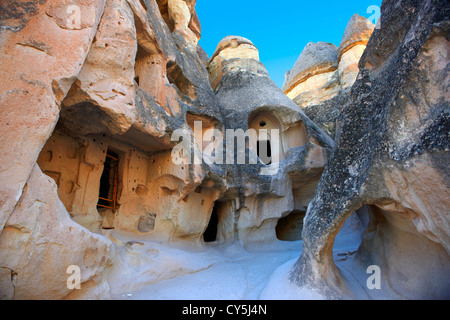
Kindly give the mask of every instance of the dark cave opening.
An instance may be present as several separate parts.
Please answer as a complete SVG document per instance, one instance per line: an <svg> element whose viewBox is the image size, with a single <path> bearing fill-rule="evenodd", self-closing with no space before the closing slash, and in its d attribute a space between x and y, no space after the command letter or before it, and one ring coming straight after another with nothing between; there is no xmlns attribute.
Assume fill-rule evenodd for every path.
<svg viewBox="0 0 450 320"><path fill-rule="evenodd" d="M295 210L286 216L280 219L279 220L276 227L276 235L278 240L285 241L295 241L302 240L303 219L304 219L306 212L302 211Z"/></svg>
<svg viewBox="0 0 450 320"><path fill-rule="evenodd" d="M97 206L114 210L117 202L118 175L119 155L108 148L104 164L104 169L100 180L99 199Z"/></svg>
<svg viewBox="0 0 450 320"><path fill-rule="evenodd" d="M210 220L206 229L203 235L203 238L205 242L212 242L216 241L217 237L218 225L219 220L218 213L218 207L217 203L216 203L213 208L211 215Z"/></svg>
<svg viewBox="0 0 450 320"><path fill-rule="evenodd" d="M263 163L266 165L270 165L272 162L272 155L271 144L270 140L258 140L257 145L257 154L261 161Z"/></svg>

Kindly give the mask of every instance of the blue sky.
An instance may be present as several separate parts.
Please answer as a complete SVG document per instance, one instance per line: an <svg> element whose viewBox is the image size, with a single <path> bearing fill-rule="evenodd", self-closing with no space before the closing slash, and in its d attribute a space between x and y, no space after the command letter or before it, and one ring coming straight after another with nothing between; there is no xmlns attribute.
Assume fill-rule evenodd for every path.
<svg viewBox="0 0 450 320"><path fill-rule="evenodd" d="M276 1L262 0L228 0L224 1L206 0L197 0L196 10L201 22L202 32L202 37L199 43L207 53L211 56L220 40L229 35L236 35L245 37L252 41L259 49L261 62L265 65L272 79L281 87L283 83L285 72L292 68L299 55L307 43L321 41L335 43L338 47L347 24L352 15L357 13L370 19L375 12L366 12L371 5L381 6L382 0L347 0L343 1L329 0L304 1L300 0L280 0Z"/></svg>

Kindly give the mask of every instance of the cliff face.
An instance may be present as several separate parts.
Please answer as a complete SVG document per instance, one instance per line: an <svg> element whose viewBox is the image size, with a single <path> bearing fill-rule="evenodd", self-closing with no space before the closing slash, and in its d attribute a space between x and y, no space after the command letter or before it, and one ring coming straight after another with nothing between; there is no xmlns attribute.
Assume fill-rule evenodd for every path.
<svg viewBox="0 0 450 320"><path fill-rule="evenodd" d="M327 296L344 297L348 294L345 283L333 260L331 245L343 222L351 213L364 206L369 207L370 219L362 245L355 257L355 264L362 266L377 265L383 271L382 288L398 297L409 298L448 298L449 279L448 158L449 125L448 121L449 5L439 1L384 1L382 9L381 28L375 30L359 63L360 73L338 118L337 145L330 157L306 216L303 234L303 254L292 271L291 279L300 285L318 288Z"/></svg>
<svg viewBox="0 0 450 320"><path fill-rule="evenodd" d="M222 243L262 243L289 236L276 229L278 220L296 211L296 239L300 239L302 217L313 194L333 142L310 121L275 85L258 59L258 49L244 38L226 38L210 62L198 44L200 25L195 10L195 1L128 1L108 0L85 2L81 5L57 1L34 1L23 7L10 0L4 8L5 15L2 19L2 74L1 101L2 125L1 196L1 298L25 299L43 297L54 299L75 297L66 284L67 266L81 266L82 290L77 292L77 297L103 297L108 295L108 276L120 262L116 258L131 247L114 239L113 232L168 243L186 242L198 246L207 241ZM262 140L244 140L238 151L245 154L244 164L235 165L240 155L227 145L226 130L258 131L262 124L274 134ZM259 147L263 141L271 148L266 162L260 161ZM222 152L224 158L217 162L212 156ZM210 133L222 135L212 144ZM243 86L237 86L233 79L239 79Z"/></svg>
<svg viewBox="0 0 450 320"><path fill-rule="evenodd" d="M179 142L171 139L172 132L180 128L190 131L189 118L201 113L202 120L213 126L221 121L204 62L197 53L200 28L195 11L195 1L83 1L80 5L67 1L30 1L26 6L10 0L2 8L1 35L2 64L1 81L2 153L0 176L3 185L1 193L0 236L2 281L2 297L22 299L42 297L61 298L72 292L66 287L66 268L70 265L80 265L84 292L91 295L101 294L104 269L111 265L114 247L109 239L96 233L110 228L142 234L154 233L160 240L174 237L200 237L206 226L214 201L220 192L213 188L204 188L203 194L194 192L210 171L197 165L175 166L171 160L171 150Z"/></svg>
<svg viewBox="0 0 450 320"><path fill-rule="evenodd" d="M2 4L0 22L1 61L0 112L1 127L0 192L0 299L46 299L105 298L138 284L125 282L118 273L125 264L145 278L145 271L135 267L139 245L135 240L122 243L114 235L165 243L203 246L205 242L253 244L304 239L304 250L290 278L300 286L314 286L328 297L347 297L344 282L335 267L330 249L339 229L350 214L363 208L371 216L363 244L355 257L362 265L377 264L390 276L385 286L408 297L446 297L449 253L448 186L448 7L441 2L393 1L384 2L381 29L377 30L364 18L355 15L349 23L339 48L329 43L308 44L287 76L283 91L278 88L259 59L259 51L250 40L233 35L223 39L210 59L198 44L202 29L195 10L196 0L88 0L83 2L42 0L24 2L10 1ZM81 290L69 290L67 268L74 265L81 268ZM165 279L170 270L161 270L154 278ZM433 282L418 269L432 270ZM422 274L418 280L406 282L416 274Z"/></svg>

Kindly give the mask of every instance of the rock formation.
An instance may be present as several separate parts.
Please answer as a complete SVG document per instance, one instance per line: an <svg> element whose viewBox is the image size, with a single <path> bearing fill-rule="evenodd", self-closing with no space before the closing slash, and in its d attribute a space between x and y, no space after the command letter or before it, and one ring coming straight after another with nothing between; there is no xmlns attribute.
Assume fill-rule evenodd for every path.
<svg viewBox="0 0 450 320"><path fill-rule="evenodd" d="M36 162L42 148L52 133L59 116L59 108L81 68L97 30L105 3L101 1L86 1L84 6L79 7L81 12L79 24L68 30L67 2L49 1L45 3L34 1L21 5L14 1L5 2L1 23L1 48L2 58L1 79L9 79L1 84L1 143L0 180L2 184L0 200L1 293L3 298L29 299L45 296L51 299L61 298L71 293L66 284L66 267L77 263L87 271L83 280L93 291L97 290L94 283L100 283L99 278L109 259L111 244L106 238L92 234L81 226L71 221L56 195L56 185L42 173Z"/></svg>
<svg viewBox="0 0 450 320"><path fill-rule="evenodd" d="M195 1L130 1L106 0L74 5L70 2L38 1L17 10L14 0L7 3L2 21L2 78L11 80L1 83L2 111L1 209L0 260L2 298L14 299L102 297L108 296L110 277L114 278L119 253L128 252L132 246L114 239L109 230L135 238L173 243L182 242L200 245L205 241L255 243L276 240L276 223L291 212L305 212L320 177L333 142L304 115L301 110L278 89L259 60L256 47L246 39L234 37L223 39L210 63L197 43L200 36L200 25L195 12ZM268 138L273 147L272 164L248 163L242 169L224 162L195 161L197 155L207 151L208 143L203 140L207 132L226 133L227 129L257 129L265 120L268 128L280 130L279 140ZM81 267L83 289L75 294L66 287L67 269L71 264ZM247 159L258 154L259 141L244 148ZM192 153L180 148L180 140L192 146ZM214 219L217 231L210 234L208 226ZM242 81L241 87L232 84L233 78ZM301 224L297 223L297 232L301 233ZM266 170L269 174L261 175L259 170ZM276 144L282 145L275 155Z"/></svg>
<svg viewBox="0 0 450 320"><path fill-rule="evenodd" d="M345 31L337 52L338 56L338 67L339 81L342 88L344 89L352 86L356 80L359 70L358 64L362 55L364 52L375 27L369 20L356 14L350 19Z"/></svg>
<svg viewBox="0 0 450 320"><path fill-rule="evenodd" d="M108 238L97 234L104 228L133 232L138 235L151 233L161 240L187 236L199 238L205 228L218 191L204 188L202 194L195 192L208 173L199 166L175 166L171 160L171 150L179 141L171 141L171 132L183 127L190 131L189 118L199 113L213 125L220 120L204 63L197 54L197 46L191 35L199 32L198 21L193 20L187 31L184 19L188 19L184 5L170 0L168 21L175 26L171 32L159 9L165 4L152 1L87 1L75 6L67 1L31 2L28 6L17 8L14 1L7 2L2 20L2 78L7 79L1 86L2 140L1 180L4 184L1 193L0 244L2 251L0 262L2 297L22 299L44 297L52 299L70 297L66 282L66 268L73 264L82 267L83 294L89 296L103 295L108 290L103 274L112 261L114 246ZM43 271L36 274L28 269L34 265ZM196 17L192 1L189 16ZM65 257L56 264L56 256Z"/></svg>
<svg viewBox="0 0 450 320"><path fill-rule="evenodd" d="M292 70L287 72L282 89L294 102L302 108L306 115L312 119L323 130L334 137L336 130L336 120L341 108L349 94L349 90L355 81L359 71L358 64L375 26L365 18L355 14L350 20L346 28L339 49L334 44L321 42L308 44L300 55Z"/></svg>
<svg viewBox="0 0 450 320"><path fill-rule="evenodd" d="M332 244L346 218L353 212L364 206L369 208L370 220L361 246L355 256L354 264L362 269L374 264L382 270L381 292L389 297L414 299L435 298L449 298L449 225L448 212L449 204L448 182L449 118L448 114L449 48L449 6L441 1L390 1L383 3L380 29L375 30L359 64L360 72L349 97L338 118L337 145L330 157L305 218L303 233L303 253L291 273L291 279L299 285L318 290L326 297L340 298L354 297L333 260Z"/></svg>
<svg viewBox="0 0 450 320"><path fill-rule="evenodd" d="M258 48L249 40L235 35L223 39L210 59L198 44L202 32L193 0L143 0L29 1L25 4L10 0L1 5L0 29L1 55L0 116L1 125L0 194L0 299L105 299L149 283L188 273L197 268L208 268L201 262L156 262L155 256L165 256L163 250L149 250L139 240L200 248L207 242L248 245L303 239L303 253L290 276L296 285L315 288L328 298L352 297L332 259L332 242L346 218L355 211L366 211L370 218L363 243L355 258L355 263L378 265L386 272L383 286L387 295L410 298L447 297L449 267L448 172L448 6L438 1L385 1L379 31L358 15L351 18L339 48L329 43L308 44L288 76L282 92L274 83L260 60ZM81 268L81 290L71 291L67 278L72 266Z"/></svg>
<svg viewBox="0 0 450 320"><path fill-rule="evenodd" d="M271 152L271 162L269 166L245 164L233 166L228 163L225 169L230 171L225 196L231 192L238 195L234 202L237 213L237 231L242 242L266 241L276 239L275 229L279 219L287 216L291 213L304 212L312 197L318 180L325 164L329 148L333 147L333 141L316 127L291 100L287 98L270 78L264 66L259 60L259 50L247 39L235 36L229 36L222 40L210 60L208 68L211 80L222 115L225 133L229 130L240 130L245 131L253 129L256 133L261 129L278 131L277 135L266 138L258 137L257 145L249 145L250 152L256 153L260 157L258 146L268 141Z"/></svg>
<svg viewBox="0 0 450 320"><path fill-rule="evenodd" d="M336 96L339 92L340 88L340 84L337 70L338 66L338 54L337 47L330 43L320 42L318 43L310 43L306 46L295 64L293 69L287 72L285 82L282 88L286 95L292 99L302 108L318 104L323 101L328 100Z"/></svg>

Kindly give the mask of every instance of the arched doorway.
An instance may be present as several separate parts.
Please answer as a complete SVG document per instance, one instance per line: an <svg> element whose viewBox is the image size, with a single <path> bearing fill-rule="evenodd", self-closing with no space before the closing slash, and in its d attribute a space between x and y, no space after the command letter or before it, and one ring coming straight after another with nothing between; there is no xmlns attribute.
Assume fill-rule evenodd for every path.
<svg viewBox="0 0 450 320"><path fill-rule="evenodd" d="M258 138L255 146L250 145L251 150L253 148L256 152L260 161L264 164L268 165L283 159L283 152L281 148L281 126L278 120L266 112L260 112L249 119L248 125L249 129L255 130ZM277 136L278 141L273 141L276 137L272 136L273 132L272 130L278 130L278 134ZM277 142L278 148L275 148L275 142Z"/></svg>

